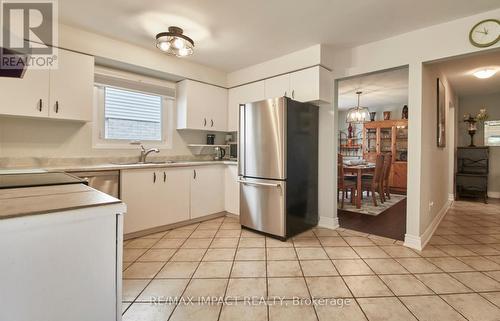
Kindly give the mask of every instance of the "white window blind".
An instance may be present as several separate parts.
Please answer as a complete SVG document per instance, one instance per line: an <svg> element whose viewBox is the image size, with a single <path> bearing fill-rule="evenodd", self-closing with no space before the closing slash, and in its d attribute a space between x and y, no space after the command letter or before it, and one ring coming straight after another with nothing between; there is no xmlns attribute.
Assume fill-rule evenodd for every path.
<svg viewBox="0 0 500 321"><path fill-rule="evenodd" d="M162 141L162 96L115 88L106 86L104 96L105 139L110 139L133 140L144 141L142 140Z"/></svg>

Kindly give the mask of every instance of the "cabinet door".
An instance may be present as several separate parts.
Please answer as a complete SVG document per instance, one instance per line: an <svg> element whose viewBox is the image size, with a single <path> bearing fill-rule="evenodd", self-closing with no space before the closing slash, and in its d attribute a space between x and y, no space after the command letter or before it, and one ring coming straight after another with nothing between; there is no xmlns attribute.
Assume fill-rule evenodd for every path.
<svg viewBox="0 0 500 321"><path fill-rule="evenodd" d="M23 78L14 78L0 77L0 94L2 101L0 105L0 114L16 116L43 117L48 117L49 103L49 70L35 70L28 68L25 73Z"/></svg>
<svg viewBox="0 0 500 321"><path fill-rule="evenodd" d="M303 102L306 102L319 100L319 67L314 67L294 72L290 74L290 87L292 91L291 97L295 100Z"/></svg>
<svg viewBox="0 0 500 321"><path fill-rule="evenodd" d="M230 213L239 215L239 183L237 182L238 176L237 170L237 166L232 165L228 165L225 170L225 210Z"/></svg>
<svg viewBox="0 0 500 321"><path fill-rule="evenodd" d="M162 178L159 170L143 169L134 169L132 170L125 170L121 171L121 198L127 206L127 212L124 218L124 232L125 234L139 231L162 225L162 221L161 217L166 210L162 208L165 198Z"/></svg>
<svg viewBox="0 0 500 321"><path fill-rule="evenodd" d="M165 210L162 210L162 218L161 225L171 224L184 221L189 220L190 216L190 191L191 169L185 168L170 168L160 172L160 180L164 186L162 187L163 191L162 203Z"/></svg>
<svg viewBox="0 0 500 321"><path fill-rule="evenodd" d="M50 71L50 83L49 116L53 118L83 121L92 121L92 115L93 96L94 74L94 57L60 49L58 56L58 68Z"/></svg>
<svg viewBox="0 0 500 321"><path fill-rule="evenodd" d="M209 130L220 131L227 131L227 115L228 93L227 89L222 88L213 86L210 86L210 98L208 101L206 113L207 113L207 118L209 118L209 122L207 126Z"/></svg>
<svg viewBox="0 0 500 321"><path fill-rule="evenodd" d="M228 99L228 126L227 130L231 132L238 131L239 117L239 105L241 104L258 101L265 99L265 81L259 81L257 82L233 88L229 90Z"/></svg>
<svg viewBox="0 0 500 321"><path fill-rule="evenodd" d="M290 74L286 74L279 76L275 77L265 80L265 98L270 99L284 96L291 97L290 82Z"/></svg>
<svg viewBox="0 0 500 321"><path fill-rule="evenodd" d="M224 211L224 166L211 166L209 167L196 167L192 169L191 192L191 219L200 217Z"/></svg>

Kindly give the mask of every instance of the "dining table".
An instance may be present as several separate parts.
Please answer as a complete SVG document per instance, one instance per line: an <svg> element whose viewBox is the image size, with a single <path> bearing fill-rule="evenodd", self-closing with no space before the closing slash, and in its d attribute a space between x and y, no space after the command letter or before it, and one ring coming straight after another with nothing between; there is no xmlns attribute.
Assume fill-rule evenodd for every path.
<svg viewBox="0 0 500 321"><path fill-rule="evenodd" d="M356 208L359 209L361 208L362 196L362 176L368 174L373 174L375 169L375 165L373 164L367 163L369 164L364 164L354 165L344 164L344 173L348 173L352 175L356 175L357 183Z"/></svg>

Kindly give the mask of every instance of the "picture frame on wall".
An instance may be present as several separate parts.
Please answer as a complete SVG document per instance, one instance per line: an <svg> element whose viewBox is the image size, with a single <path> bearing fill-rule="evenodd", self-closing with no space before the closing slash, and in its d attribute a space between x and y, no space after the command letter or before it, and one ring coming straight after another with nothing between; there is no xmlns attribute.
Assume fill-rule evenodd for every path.
<svg viewBox="0 0 500 321"><path fill-rule="evenodd" d="M441 148L446 147L446 113L445 92L445 88L441 80L437 77L437 146Z"/></svg>

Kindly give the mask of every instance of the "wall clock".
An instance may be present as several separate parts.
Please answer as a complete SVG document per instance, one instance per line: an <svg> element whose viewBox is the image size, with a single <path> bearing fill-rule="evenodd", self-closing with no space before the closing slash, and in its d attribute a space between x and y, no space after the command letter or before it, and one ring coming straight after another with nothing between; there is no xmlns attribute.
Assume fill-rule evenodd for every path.
<svg viewBox="0 0 500 321"><path fill-rule="evenodd" d="M480 22L475 25L471 30L469 34L469 39L472 44L477 47L488 47L493 45L497 43L500 39L500 20L494 19L488 19Z"/></svg>

